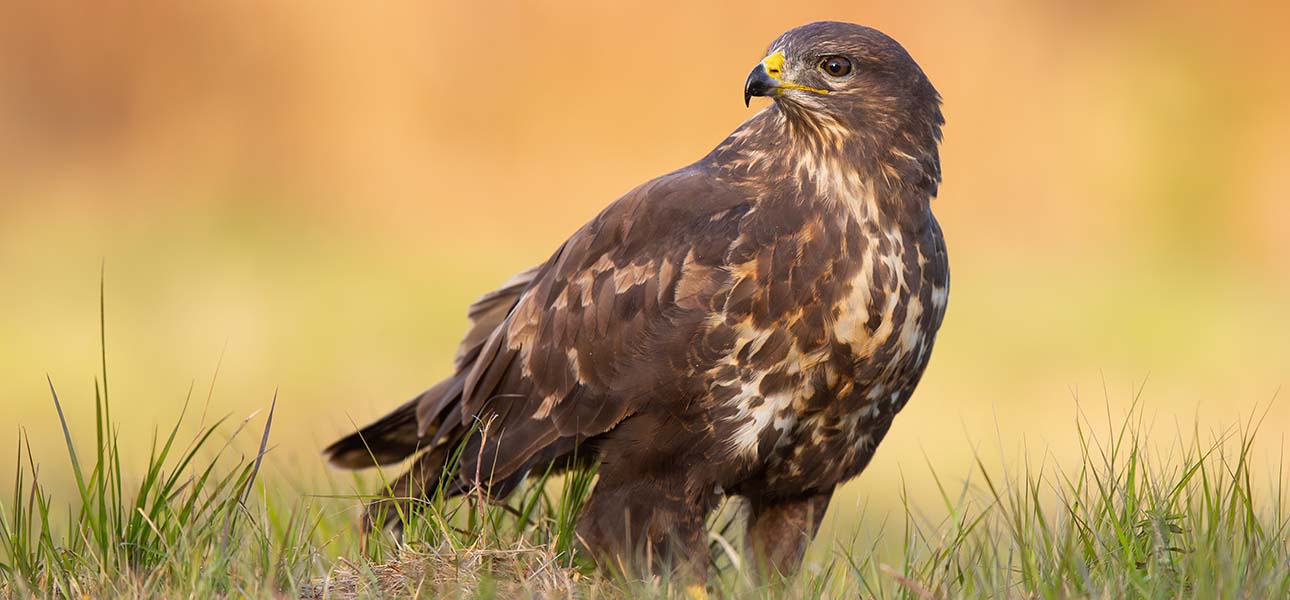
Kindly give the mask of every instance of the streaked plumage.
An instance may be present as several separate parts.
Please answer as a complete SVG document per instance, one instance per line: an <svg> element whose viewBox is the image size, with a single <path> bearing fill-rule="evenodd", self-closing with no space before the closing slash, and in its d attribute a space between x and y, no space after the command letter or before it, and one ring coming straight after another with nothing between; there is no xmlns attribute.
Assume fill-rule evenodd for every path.
<svg viewBox="0 0 1290 600"><path fill-rule="evenodd" d="M949 277L944 241L929 205L939 186L940 98L928 79L900 45L876 30L843 23L812 23L781 35L748 81L746 94L775 96L772 104L749 119L702 160L629 191L576 232L544 263L520 274L470 307L471 327L458 351L454 374L376 423L326 449L333 464L350 469L388 463L421 452L391 491L394 497L417 497L442 484L450 494L481 487L494 497L506 496L530 472L599 462L599 480L580 518L579 533L594 553L621 558L647 546L678 557L700 575L706 560L705 516L727 494L749 500L750 544L772 568L795 570L836 486L861 472L924 372L946 305ZM450 482L437 481L450 451L464 444L462 464Z"/></svg>

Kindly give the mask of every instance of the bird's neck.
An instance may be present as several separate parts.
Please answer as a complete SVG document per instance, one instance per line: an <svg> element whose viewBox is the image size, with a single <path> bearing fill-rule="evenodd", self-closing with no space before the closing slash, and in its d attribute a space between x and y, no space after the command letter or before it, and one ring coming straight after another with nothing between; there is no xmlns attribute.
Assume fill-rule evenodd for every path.
<svg viewBox="0 0 1290 600"><path fill-rule="evenodd" d="M939 128L935 139L922 140L905 132L876 126L862 131L854 131L827 117L797 112L774 103L745 122L706 158L722 179L743 185L766 186L760 196L774 199L793 198L803 202L822 202L833 208L850 210L861 221L885 221L921 227L930 212L930 199L935 196L940 177L937 150Z"/></svg>

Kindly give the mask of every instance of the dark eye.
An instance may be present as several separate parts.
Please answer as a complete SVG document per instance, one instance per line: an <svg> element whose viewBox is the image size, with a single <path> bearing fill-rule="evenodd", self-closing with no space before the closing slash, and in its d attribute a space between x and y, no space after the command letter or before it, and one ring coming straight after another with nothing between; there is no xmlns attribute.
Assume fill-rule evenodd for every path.
<svg viewBox="0 0 1290 600"><path fill-rule="evenodd" d="M843 77L851 73L852 67L851 61L845 57L841 56L827 56L822 59L819 65L820 70L833 77Z"/></svg>

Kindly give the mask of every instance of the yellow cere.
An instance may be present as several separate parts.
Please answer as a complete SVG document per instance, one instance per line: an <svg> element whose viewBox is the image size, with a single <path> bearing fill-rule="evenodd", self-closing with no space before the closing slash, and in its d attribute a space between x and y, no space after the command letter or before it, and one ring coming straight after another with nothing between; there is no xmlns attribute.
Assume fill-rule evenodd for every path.
<svg viewBox="0 0 1290 600"><path fill-rule="evenodd" d="M768 75L778 83L776 93L778 94L785 90L797 90L810 92L820 94L829 94L828 90L810 87L782 80L783 69L786 59L782 52L776 51L765 58L761 63L764 67Z"/></svg>
<svg viewBox="0 0 1290 600"><path fill-rule="evenodd" d="M783 66L785 62L785 58L782 52L777 51L763 59L762 64L770 77L777 81L781 81L781 77Z"/></svg>

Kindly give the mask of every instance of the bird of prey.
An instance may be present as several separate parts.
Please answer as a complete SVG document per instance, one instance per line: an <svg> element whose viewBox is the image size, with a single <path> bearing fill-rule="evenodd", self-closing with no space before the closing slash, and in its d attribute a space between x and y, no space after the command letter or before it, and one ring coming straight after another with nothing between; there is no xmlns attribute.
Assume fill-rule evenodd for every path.
<svg viewBox="0 0 1290 600"><path fill-rule="evenodd" d="M469 307L470 327L457 352L453 374L378 421L326 448L331 464L353 469L394 463L415 455L410 467L368 511L436 494L478 493L500 500L530 474L597 465L598 477L576 529L588 551L619 562L665 560L699 578L706 576L707 542L705 518L725 496L747 500L747 545L765 572L795 572L837 486L863 471L925 370L946 308L949 279L945 242L929 206L940 185L941 99L925 73L898 42L874 29L842 22L816 22L792 29L776 39L745 81L744 100L763 95L772 100L699 161L633 188L576 231L541 264L522 272ZM456 470L444 469L452 455L460 458Z"/></svg>

